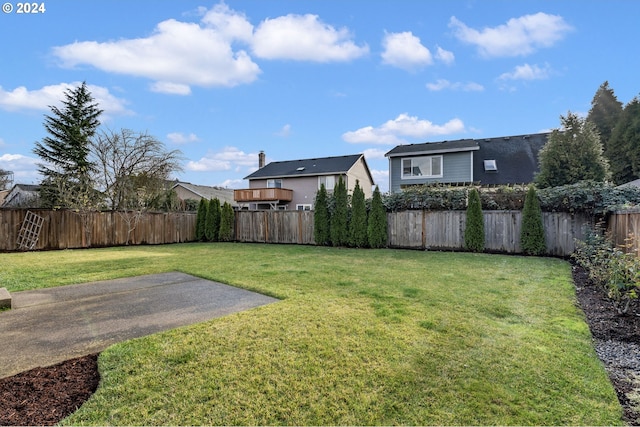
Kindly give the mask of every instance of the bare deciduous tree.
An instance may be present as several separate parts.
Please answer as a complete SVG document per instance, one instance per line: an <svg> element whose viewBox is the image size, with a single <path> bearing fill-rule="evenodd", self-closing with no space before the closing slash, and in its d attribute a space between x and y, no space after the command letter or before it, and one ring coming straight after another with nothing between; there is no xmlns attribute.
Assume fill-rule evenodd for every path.
<svg viewBox="0 0 640 427"><path fill-rule="evenodd" d="M169 178L171 173L182 170L181 166L182 154L179 150L167 151L163 143L147 133L138 133L126 128L119 131L109 131L103 132L92 142L92 151L98 170L97 182L106 196L110 208L114 210L122 210L146 208L152 204L164 190L164 182Z"/></svg>
<svg viewBox="0 0 640 427"><path fill-rule="evenodd" d="M127 225L127 243L129 242L131 233L135 230L142 215L147 210L160 207L163 197L167 191L165 183L169 178L171 173L181 170L182 153L177 150L167 151L163 143L147 133L138 133L125 128L117 132L113 131L102 132L92 143L92 152L99 171L97 179L111 209L119 212L121 216Z"/></svg>

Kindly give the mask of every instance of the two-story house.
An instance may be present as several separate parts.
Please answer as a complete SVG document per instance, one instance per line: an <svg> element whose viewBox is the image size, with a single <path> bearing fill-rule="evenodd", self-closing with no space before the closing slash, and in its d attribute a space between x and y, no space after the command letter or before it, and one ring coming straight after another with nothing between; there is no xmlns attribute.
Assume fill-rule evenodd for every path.
<svg viewBox="0 0 640 427"><path fill-rule="evenodd" d="M342 176L348 191L352 193L357 181L364 192L366 198L371 197L374 183L372 176L363 154L273 162L265 165L265 155L262 151L259 156L259 169L245 178L249 181L249 189L234 190L234 199L242 209L279 209L312 210L317 191L323 183L328 192L333 191L335 185Z"/></svg>
<svg viewBox="0 0 640 427"><path fill-rule="evenodd" d="M384 155L389 158L389 192L399 192L403 188L415 185L434 183L495 185L510 184L526 184L532 182L538 170L538 153L547 141L550 132L526 135L480 139L472 139L401 145L397 146Z"/></svg>

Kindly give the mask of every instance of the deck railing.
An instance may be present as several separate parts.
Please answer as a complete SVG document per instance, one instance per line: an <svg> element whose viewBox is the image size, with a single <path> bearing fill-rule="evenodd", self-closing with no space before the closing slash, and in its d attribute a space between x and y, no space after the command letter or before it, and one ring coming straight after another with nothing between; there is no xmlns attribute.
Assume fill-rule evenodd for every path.
<svg viewBox="0 0 640 427"><path fill-rule="evenodd" d="M252 189L244 189L234 190L234 200L239 203L248 202L262 202L260 201L268 202L279 201L288 202L293 199L293 190L280 188L256 188Z"/></svg>

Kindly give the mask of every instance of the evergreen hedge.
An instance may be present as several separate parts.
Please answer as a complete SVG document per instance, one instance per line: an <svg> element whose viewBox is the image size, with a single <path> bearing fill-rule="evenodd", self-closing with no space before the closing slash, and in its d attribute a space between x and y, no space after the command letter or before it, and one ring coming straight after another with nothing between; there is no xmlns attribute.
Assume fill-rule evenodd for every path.
<svg viewBox="0 0 640 427"><path fill-rule="evenodd" d="M207 241L214 242L218 240L220 225L221 208L219 199L214 198L209 201L205 224L205 237Z"/></svg>

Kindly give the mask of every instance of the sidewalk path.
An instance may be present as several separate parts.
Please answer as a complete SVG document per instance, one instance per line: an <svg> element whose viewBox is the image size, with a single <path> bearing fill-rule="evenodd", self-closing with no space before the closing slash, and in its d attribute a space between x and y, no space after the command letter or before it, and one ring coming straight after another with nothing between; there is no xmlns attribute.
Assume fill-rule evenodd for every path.
<svg viewBox="0 0 640 427"><path fill-rule="evenodd" d="M0 312L0 379L35 367L52 365L68 359L100 351L115 343L142 336L223 316L278 301L274 298L215 282L176 272L12 293L12 310Z"/></svg>

